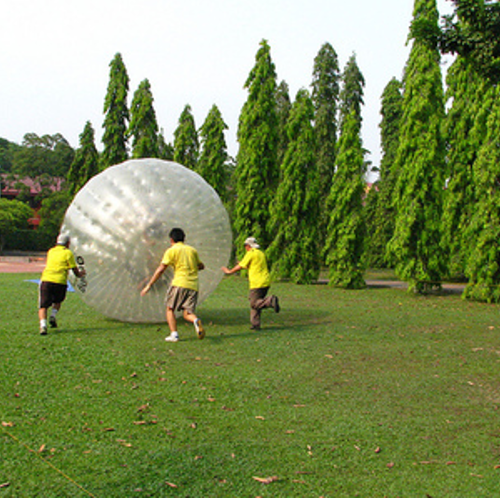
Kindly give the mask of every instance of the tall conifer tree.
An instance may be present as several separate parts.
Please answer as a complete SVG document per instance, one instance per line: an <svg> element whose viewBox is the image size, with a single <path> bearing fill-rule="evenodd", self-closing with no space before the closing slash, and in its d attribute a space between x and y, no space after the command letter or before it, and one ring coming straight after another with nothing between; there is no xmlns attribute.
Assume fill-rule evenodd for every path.
<svg viewBox="0 0 500 500"><path fill-rule="evenodd" d="M118 164L126 160L128 156L127 139L127 123L129 119L129 113L127 105L127 99L129 87L129 79L121 54L117 53L110 64L110 69L109 82L104 104L104 111L105 117L103 125L104 131L102 139L104 147L101 157L101 170L113 165Z"/></svg>
<svg viewBox="0 0 500 500"><path fill-rule="evenodd" d="M314 61L312 88L312 97L315 109L314 123L316 140L316 166L319 176L319 190L321 211L318 223L319 224L320 238L324 241L326 237L326 231L329 213L326 206L326 201L330 192L332 180L335 169L338 125L337 118L341 77L340 72L337 53L329 43L325 43L321 48Z"/></svg>
<svg viewBox="0 0 500 500"><path fill-rule="evenodd" d="M266 230L269 219L270 202L277 187L279 172L277 162L278 140L278 117L276 100L277 80L275 66L271 58L268 42L263 40L257 53L255 65L251 71L245 85L248 90L248 96L239 118L238 136L239 148L235 172L236 186L236 197L234 219L234 227L237 234L235 241L237 249L241 248L245 238L251 235L257 238L264 247L271 239Z"/></svg>
<svg viewBox="0 0 500 500"><path fill-rule="evenodd" d="M459 56L449 70L447 75L448 97L453 99L452 106L447 114L445 122L445 131L448 148L448 182L444 197L442 233L442 244L448 256L448 274L455 276L464 274L471 241L468 227L475 210L476 200L474 186L473 166L485 137L486 130L482 127L479 119L482 114L481 107L486 91L485 81L465 59Z"/></svg>
<svg viewBox="0 0 500 500"><path fill-rule="evenodd" d="M292 105L289 94L289 88L286 82L282 81L278 87L276 100L277 104L278 121L279 125L278 155L277 158L278 166L280 166L285 156L288 144L288 138L286 130L286 125L289 118Z"/></svg>
<svg viewBox="0 0 500 500"><path fill-rule="evenodd" d="M228 159L227 147L224 135L224 131L228 128L222 117L221 113L217 106L213 105L206 118L200 130L201 137L202 149L198 165L198 172L217 192L223 202L227 202L227 190L226 163Z"/></svg>
<svg viewBox="0 0 500 500"><path fill-rule="evenodd" d="M128 131L128 135L133 137L132 148L132 158L156 158L159 156L158 145L158 126L156 118L156 114L153 105L153 97L149 81L145 79L140 84L133 97L130 112L131 117Z"/></svg>
<svg viewBox="0 0 500 500"><path fill-rule="evenodd" d="M329 269L330 285L352 289L357 289L366 287L363 277L364 266L363 259L365 230L362 201L365 188L365 166L361 135L361 106L363 102L364 78L353 55L348 62L344 71L340 105L341 111L340 134L336 164L336 168L327 202L329 217L326 241L324 251L326 264Z"/></svg>
<svg viewBox="0 0 500 500"><path fill-rule="evenodd" d="M368 241L367 256L367 265L375 267L384 267L388 265L386 258L386 247L393 234L395 215L392 200L398 173L395 167L395 159L399 143L399 136L402 112L402 105L401 82L394 78L387 84L383 92L381 112L382 120L380 125L382 154L378 181L373 185L366 199L366 211L370 212L370 216L365 217L367 224L367 237Z"/></svg>
<svg viewBox="0 0 500 500"><path fill-rule="evenodd" d="M408 291L426 292L435 287L440 288L440 282L444 273L444 257L440 242L440 223L442 211L442 201L445 179L445 149L441 131L444 118L444 98L440 65L440 57L436 44L413 35L413 42L409 58L404 72L403 112L399 146L395 162L398 170L398 177L395 193L396 218L394 235L388 245L389 254L396 264L396 274L408 284ZM437 29L438 15L435 0L415 0L413 17L415 22L425 22L427 26Z"/></svg>
<svg viewBox="0 0 500 500"><path fill-rule="evenodd" d="M286 128L288 139L288 147L281 169L281 180L271 208L271 217L270 232L274 235L274 239L267 252L271 265L272 274L278 278L286 278L295 283L310 283L318 278L320 267L320 256L318 244L318 230L317 221L319 213L319 205L318 178L315 166L315 150L313 125L314 109L309 93L304 88L297 93Z"/></svg>
<svg viewBox="0 0 500 500"><path fill-rule="evenodd" d="M179 118L178 125L174 133L174 161L184 166L193 170L197 170L197 166L199 154L199 145L198 134L196 129L194 117L192 113L190 105L188 103L183 110Z"/></svg>
<svg viewBox="0 0 500 500"><path fill-rule="evenodd" d="M94 136L94 130L90 121L87 121L83 131L80 135L80 146L77 150L68 174L68 182L70 194L73 196L84 186L86 182L99 173L99 155L95 145Z"/></svg>
<svg viewBox="0 0 500 500"><path fill-rule="evenodd" d="M500 90L498 86L491 86L485 96L482 111L489 110L485 127L483 123L487 114L483 112L479 114L480 123L476 123L474 131L480 135L482 130L486 130L486 135L479 152L478 157L473 166L473 173L476 201L467 235L472 246L468 257L466 271L469 281L463 295L466 298L480 301L500 303L500 191L499 187L500 171L500 150L498 146L500 142Z"/></svg>

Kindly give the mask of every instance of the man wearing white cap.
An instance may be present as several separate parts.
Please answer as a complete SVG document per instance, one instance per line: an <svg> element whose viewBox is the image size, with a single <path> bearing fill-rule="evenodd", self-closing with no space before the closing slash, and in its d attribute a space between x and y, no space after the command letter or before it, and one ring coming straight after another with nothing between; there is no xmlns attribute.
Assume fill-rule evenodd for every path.
<svg viewBox="0 0 500 500"><path fill-rule="evenodd" d="M57 327L56 315L60 309L63 301L65 300L67 288L68 271L72 270L76 277L83 277L86 273L84 268L77 267L73 253L69 248L70 242L70 237L66 234L61 234L58 237L56 246L48 250L46 267L42 273L39 291L39 306L40 334L47 335L47 316L48 308L52 306L51 316L49 322L50 326L54 328Z"/></svg>
<svg viewBox="0 0 500 500"><path fill-rule="evenodd" d="M278 297L274 295L267 296L270 285L270 276L265 255L254 237L248 237L244 243L246 253L243 259L231 269L222 266L222 270L225 274L230 275L235 273L242 269L248 269L249 286L250 290L249 295L250 306L251 310L250 315L251 329L256 330L260 330L261 326L261 313L262 309L273 308L277 314L280 310Z"/></svg>

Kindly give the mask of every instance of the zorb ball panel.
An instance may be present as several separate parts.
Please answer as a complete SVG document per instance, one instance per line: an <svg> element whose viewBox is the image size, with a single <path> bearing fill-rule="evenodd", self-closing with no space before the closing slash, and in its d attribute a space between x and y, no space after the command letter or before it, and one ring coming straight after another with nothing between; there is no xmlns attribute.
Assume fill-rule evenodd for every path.
<svg viewBox="0 0 500 500"><path fill-rule="evenodd" d="M164 253L170 246L169 231L176 226L182 228L186 235L185 243L196 248L205 269L199 272L199 304L215 289L223 276L220 266L226 266L230 257L232 237L228 215L215 190L200 176L193 171L174 162L155 159L136 159L111 167L91 179L77 194L66 213L61 231L70 234L71 246L78 264L84 266L87 272L85 278L77 279L70 273L74 287L86 303L108 317L127 322L152 323L165 321L165 296L173 276L171 266L143 298L140 292L161 262Z"/></svg>

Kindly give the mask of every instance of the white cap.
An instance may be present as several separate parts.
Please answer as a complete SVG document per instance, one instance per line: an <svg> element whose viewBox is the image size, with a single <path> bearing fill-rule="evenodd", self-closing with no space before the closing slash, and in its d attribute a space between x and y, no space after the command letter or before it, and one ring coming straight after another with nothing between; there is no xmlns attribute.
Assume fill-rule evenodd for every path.
<svg viewBox="0 0 500 500"><path fill-rule="evenodd" d="M62 233L58 236L57 240L57 244L60 245L66 246L70 241L70 237L68 234L64 234Z"/></svg>
<svg viewBox="0 0 500 500"><path fill-rule="evenodd" d="M260 248L259 244L258 244L256 239L253 237L249 237L245 240L244 244L245 246L247 245L251 247L252 248Z"/></svg>

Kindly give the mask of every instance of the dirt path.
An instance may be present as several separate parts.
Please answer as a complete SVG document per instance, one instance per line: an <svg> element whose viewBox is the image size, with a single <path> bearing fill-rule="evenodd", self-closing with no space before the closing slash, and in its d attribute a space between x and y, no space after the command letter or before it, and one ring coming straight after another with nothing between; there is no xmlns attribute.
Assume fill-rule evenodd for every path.
<svg viewBox="0 0 500 500"><path fill-rule="evenodd" d="M44 269L46 260L45 257L39 256L0 256L0 273L41 273ZM406 283L399 281L375 280L368 280L366 285L370 288L397 288L406 289L407 285ZM443 286L443 291L446 293L456 293L461 294L465 288L465 284L444 283Z"/></svg>

